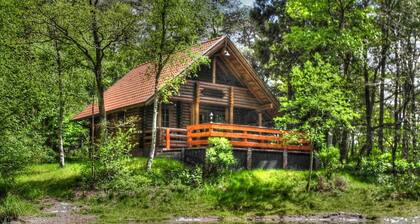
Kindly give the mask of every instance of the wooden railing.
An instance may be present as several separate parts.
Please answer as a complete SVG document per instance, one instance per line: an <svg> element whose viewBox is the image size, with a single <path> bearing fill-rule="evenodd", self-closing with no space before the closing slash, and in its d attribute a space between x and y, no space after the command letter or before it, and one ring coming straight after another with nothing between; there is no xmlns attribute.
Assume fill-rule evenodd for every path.
<svg viewBox="0 0 420 224"><path fill-rule="evenodd" d="M167 150L185 148L187 147L187 131L186 129L176 128L169 128L161 127L163 128L158 128L157 135L157 147L162 149L163 150ZM145 143L145 147L149 147L151 144L152 134L152 130L146 130L145 133L144 139Z"/></svg>
<svg viewBox="0 0 420 224"><path fill-rule="evenodd" d="M249 148L274 149L300 151L311 151L312 147L309 141L305 140L303 133L298 132L284 131L269 128L257 127L243 125L221 124L200 124L187 126L187 145L189 148L194 147L204 147L208 145L208 137L227 137L235 148Z"/></svg>

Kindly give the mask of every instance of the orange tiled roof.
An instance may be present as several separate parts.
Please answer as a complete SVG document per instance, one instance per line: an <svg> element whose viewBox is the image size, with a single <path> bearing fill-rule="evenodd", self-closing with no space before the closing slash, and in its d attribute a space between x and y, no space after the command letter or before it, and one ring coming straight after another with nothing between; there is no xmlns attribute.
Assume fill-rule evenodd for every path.
<svg viewBox="0 0 420 224"><path fill-rule="evenodd" d="M104 92L105 109L107 112L147 102L154 94L154 79L155 75L151 71L152 67L153 67L151 63L145 63L134 68ZM191 57L189 57L185 54L178 53L173 56L173 60L165 66L161 74L159 84L162 84L166 80L175 76L183 72L191 63ZM195 53L200 53L204 55L219 43L225 39L225 37L220 37L202 43L199 45L190 49ZM72 119L76 120L83 119L92 115L92 105L89 105ZM95 103L94 108L94 115L99 113L98 107Z"/></svg>

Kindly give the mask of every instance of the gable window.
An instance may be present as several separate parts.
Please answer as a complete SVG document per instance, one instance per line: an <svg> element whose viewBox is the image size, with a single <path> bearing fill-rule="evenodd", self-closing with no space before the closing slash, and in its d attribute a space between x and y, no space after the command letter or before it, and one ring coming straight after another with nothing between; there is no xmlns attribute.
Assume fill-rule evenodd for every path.
<svg viewBox="0 0 420 224"><path fill-rule="evenodd" d="M228 68L224 63L219 60L217 60L216 63L216 83L221 84L229 85L232 86L243 87L243 86L240 82L235 76L233 72L229 69Z"/></svg>

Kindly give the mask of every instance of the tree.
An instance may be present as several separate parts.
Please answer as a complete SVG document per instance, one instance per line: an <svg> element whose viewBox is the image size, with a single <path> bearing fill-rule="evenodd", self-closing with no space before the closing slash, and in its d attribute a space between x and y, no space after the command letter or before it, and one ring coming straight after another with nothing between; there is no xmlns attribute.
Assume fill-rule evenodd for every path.
<svg viewBox="0 0 420 224"><path fill-rule="evenodd" d="M200 23L190 16L196 12L191 2L186 0L158 0L150 3L150 10L147 15L147 37L144 46L144 53L148 58L152 65L148 73L153 75L154 81L153 119L152 128L152 140L148 163L147 164L147 170L151 171L156 147L157 120L158 112L158 107L161 100L168 97L173 91L166 91L166 88L160 88L163 86L175 86L169 83L174 82L179 84L183 81L175 80L170 80L166 82L160 78L164 69L169 63L173 63L172 57L176 53L180 54L180 51L184 51L187 55L186 60L191 59L191 52L186 52L188 47L195 43L198 37L198 31L200 27ZM201 60L196 60L193 55L192 60L200 63ZM176 91L177 85L173 88L168 88ZM181 60L182 56L176 59Z"/></svg>
<svg viewBox="0 0 420 224"><path fill-rule="evenodd" d="M254 65L264 78L269 78L273 80L278 80L287 83L286 90L275 89L276 92L280 92L280 94L286 94L290 101L293 97L293 90L291 87L290 79L289 75L293 65L305 62L299 60L300 51L288 48L285 44L284 39L285 35L290 31L290 27L295 23L291 17L291 16L286 13L286 0L277 0L273 1L269 0L256 0L254 6L250 12L250 16L256 27L255 43L252 48L254 53L254 57L259 61L259 64Z"/></svg>
<svg viewBox="0 0 420 224"><path fill-rule="evenodd" d="M95 78L98 100L100 123L100 135L103 142L106 138L106 114L104 100L104 93L105 89L104 78L104 71L107 71L104 67L104 61L110 55L119 53L122 45L129 43L134 36L137 21L130 5L122 2L110 1L88 0L90 1L79 0L70 2L61 0L49 3L39 3L35 8L38 17L37 19L39 23L44 23L53 28L57 33L54 38L57 41L73 46L80 54L84 60L80 63L92 72Z"/></svg>
<svg viewBox="0 0 420 224"><path fill-rule="evenodd" d="M285 97L280 99L281 105L281 116L275 118L276 122L279 127L283 127L287 124L292 124L297 129L305 132L317 148L324 148L326 144L325 139L326 133L335 127L346 128L351 128L353 119L357 118L357 114L353 110L345 90L343 90L344 83L338 68L324 61L319 54L315 54L313 61L308 61L301 67L294 67L291 73L291 84L295 92L294 100L289 100Z"/></svg>

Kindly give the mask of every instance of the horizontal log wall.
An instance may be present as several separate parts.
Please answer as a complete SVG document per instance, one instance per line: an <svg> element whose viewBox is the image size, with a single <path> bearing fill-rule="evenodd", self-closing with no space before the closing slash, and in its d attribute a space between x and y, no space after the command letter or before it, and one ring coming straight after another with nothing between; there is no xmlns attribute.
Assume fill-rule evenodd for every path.
<svg viewBox="0 0 420 224"><path fill-rule="evenodd" d="M212 104L217 105L228 106L229 102L230 90L231 86L206 82L200 82L200 103L205 104ZM253 109L260 109L262 105L258 99L246 88L240 87L233 87L234 107L239 107ZM180 88L180 92L178 96L173 97L174 100L178 100L186 102L192 102L194 94L194 85L195 81L190 80ZM203 91L206 89L218 90L223 92L223 97L221 98L212 97L203 95Z"/></svg>

